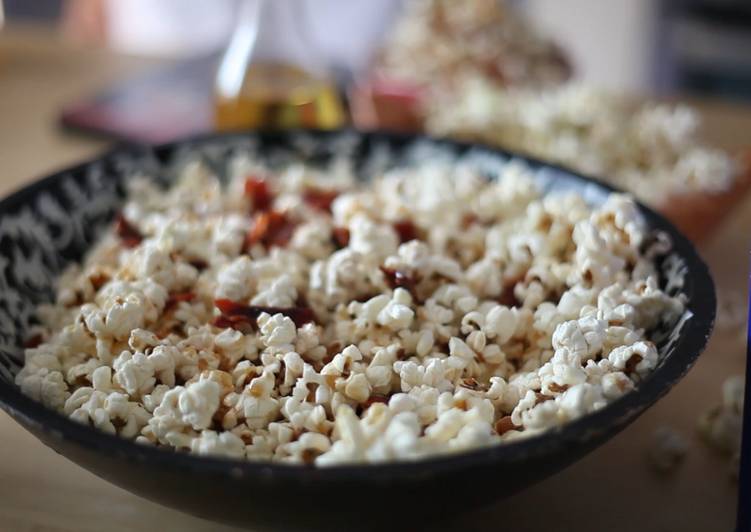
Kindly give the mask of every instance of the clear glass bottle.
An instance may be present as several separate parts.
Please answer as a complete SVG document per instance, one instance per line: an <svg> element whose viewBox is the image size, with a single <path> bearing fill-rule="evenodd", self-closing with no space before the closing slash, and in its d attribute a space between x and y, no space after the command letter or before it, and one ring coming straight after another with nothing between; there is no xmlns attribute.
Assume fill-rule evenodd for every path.
<svg viewBox="0 0 751 532"><path fill-rule="evenodd" d="M247 128L272 128L313 127L329 129L341 126L345 119L344 109L337 89L330 80L325 63L317 54L306 23L307 0L245 0L239 5L238 23L228 47L221 60L215 83L215 125L220 131Z"/></svg>

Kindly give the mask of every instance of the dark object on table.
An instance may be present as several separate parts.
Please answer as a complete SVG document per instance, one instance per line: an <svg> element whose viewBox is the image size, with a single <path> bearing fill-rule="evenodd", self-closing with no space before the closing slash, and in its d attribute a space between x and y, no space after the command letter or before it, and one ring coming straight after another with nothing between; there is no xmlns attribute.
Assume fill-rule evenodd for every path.
<svg viewBox="0 0 751 532"><path fill-rule="evenodd" d="M213 127L213 87L217 56L208 56L179 62L130 79L90 97L66 106L61 113L62 126L75 130L128 141L154 143L166 142L189 135L211 131Z"/></svg>
<svg viewBox="0 0 751 532"><path fill-rule="evenodd" d="M23 395L12 380L22 361L22 346L35 304L52 299L54 277L68 261L80 259L100 231L112 220L122 200L123 181L140 170L156 174L159 181L168 181L173 174L175 158L187 154L200 158L221 176L225 174L227 156L235 149L253 147L274 164L296 155L314 164L325 163L344 150L354 158L356 171L364 178L383 170L383 165L417 164L438 156L471 156L492 177L508 154L489 147L396 134L310 131L215 135L152 148L120 148L94 161L55 174L27 187L0 202L0 252L8 263L0 274L0 406L48 446L103 478L149 499L206 518L246 525L367 528L414 525L457 514L512 494L568 466L619 432L662 396L688 371L706 345L716 313L714 287L707 269L690 242L661 216L641 206L649 226L667 232L674 243L674 252L685 271L683 288L692 317L681 326L655 332L666 339L658 344L662 357L658 367L634 390L595 413L538 436L478 450L412 462L322 468L199 457L136 444L67 419ZM545 192L578 191L590 204L601 204L612 189L596 181L538 161L517 157L528 162ZM673 261L666 259L660 268L667 270Z"/></svg>
<svg viewBox="0 0 751 532"><path fill-rule="evenodd" d="M26 0L4 0L3 5L7 19L10 20L20 20L40 22L52 22L59 18L62 11L62 6L63 0L37 0L33 2L29 2Z"/></svg>
<svg viewBox="0 0 751 532"><path fill-rule="evenodd" d="M653 71L658 90L664 93L690 93L725 98L751 100L751 63L747 51L751 41L751 4L745 0L660 0L657 5L655 56Z"/></svg>

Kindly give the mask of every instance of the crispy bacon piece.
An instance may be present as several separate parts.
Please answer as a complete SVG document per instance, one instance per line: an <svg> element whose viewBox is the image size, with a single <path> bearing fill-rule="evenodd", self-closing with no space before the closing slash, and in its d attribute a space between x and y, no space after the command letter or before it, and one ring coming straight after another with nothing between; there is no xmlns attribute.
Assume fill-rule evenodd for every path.
<svg viewBox="0 0 751 532"><path fill-rule="evenodd" d="M140 244L143 239L143 236L138 229L125 218L122 213L118 213L115 220L115 232L122 242L125 247L132 248Z"/></svg>
<svg viewBox="0 0 751 532"><path fill-rule="evenodd" d="M38 347L42 342L43 344L44 339L43 334L37 333L30 337L25 340L23 344L23 348L34 348Z"/></svg>
<svg viewBox="0 0 751 532"><path fill-rule="evenodd" d="M261 212L270 210L274 199L273 195L270 190L266 180L257 176L250 175L246 179L244 188L245 196L251 200L254 212Z"/></svg>
<svg viewBox="0 0 751 532"><path fill-rule="evenodd" d="M344 227L334 227L332 231L332 240L337 249L340 249L347 246L349 243L350 237L350 233L348 229Z"/></svg>
<svg viewBox="0 0 751 532"><path fill-rule="evenodd" d="M250 322L245 316L232 316L220 315L213 320L213 325L220 328L230 328L239 330L249 332L255 324Z"/></svg>
<svg viewBox="0 0 751 532"><path fill-rule="evenodd" d="M313 187L309 187L301 194L304 202L319 210L330 213L333 201L337 198L340 192L336 190L331 190L321 189Z"/></svg>
<svg viewBox="0 0 751 532"><path fill-rule="evenodd" d="M275 246L282 247L287 245L291 239L295 226L287 217L284 213L277 211L272 210L258 213L254 219L254 223L247 236L246 243L246 247L250 247L259 242L267 247Z"/></svg>
<svg viewBox="0 0 751 532"><path fill-rule="evenodd" d="M403 243L414 240L419 238L417 228L414 223L410 220L402 220L395 222L391 225L397 233L400 239L400 242Z"/></svg>
<svg viewBox="0 0 751 532"><path fill-rule="evenodd" d="M216 326L237 328L236 325L243 323L251 323L255 325L257 318L262 313L275 314L280 313L292 319L298 327L310 322L315 322L315 316L311 308L307 307L274 307L251 305L246 305L232 301L228 299L216 299L215 304L222 314L214 323Z"/></svg>
<svg viewBox="0 0 751 532"><path fill-rule="evenodd" d="M399 287L409 291L413 298L417 301L416 290L416 285L418 281L414 276L392 268L388 268L384 266L380 266L380 270L384 273L386 284L392 289Z"/></svg>
<svg viewBox="0 0 751 532"><path fill-rule="evenodd" d="M164 310L165 312L177 306L179 302L186 301L188 302L193 300L195 298L195 294L192 292L178 292L169 294L165 304Z"/></svg>

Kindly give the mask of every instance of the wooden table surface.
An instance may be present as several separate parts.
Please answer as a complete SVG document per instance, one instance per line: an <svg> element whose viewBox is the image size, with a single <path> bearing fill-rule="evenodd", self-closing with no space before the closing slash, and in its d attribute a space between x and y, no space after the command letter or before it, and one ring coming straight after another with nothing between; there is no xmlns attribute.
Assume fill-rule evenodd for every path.
<svg viewBox="0 0 751 532"><path fill-rule="evenodd" d="M736 505L736 486L729 480L727 463L702 445L695 433L697 416L707 404L718 402L722 379L744 369L743 333L720 328L693 370L670 394L618 436L576 464L515 497L447 524L447 529L480 530L608 530L679 531L732 530ZM16 27L0 30L0 194L6 193L50 171L95 154L107 146L106 142L62 132L55 126L60 105L107 84L154 65L155 61L75 48L60 42L50 30ZM100 479L51 451L0 411L0 530L17 532L68 531L234 531L151 503ZM720 292L733 293L743 302L746 286L748 229L751 225L751 200L749 196L701 251L712 267ZM751 108L703 101L695 102L705 117L705 136L728 150L751 145ZM648 469L645 455L655 427L668 425L683 433L691 443L685 462L671 477L658 477Z"/></svg>

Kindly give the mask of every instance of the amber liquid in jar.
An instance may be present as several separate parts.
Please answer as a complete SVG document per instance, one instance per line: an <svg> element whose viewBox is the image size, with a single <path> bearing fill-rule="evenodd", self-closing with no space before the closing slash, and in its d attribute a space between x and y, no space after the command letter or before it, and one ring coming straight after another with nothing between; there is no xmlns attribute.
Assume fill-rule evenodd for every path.
<svg viewBox="0 0 751 532"><path fill-rule="evenodd" d="M344 110L338 92L332 84L314 77L298 67L271 63L251 64L245 76L242 87L238 95L230 98L219 94L215 95L215 125L218 130L230 130L248 128L281 129L285 128L306 127L328 129L340 127L344 121Z"/></svg>

